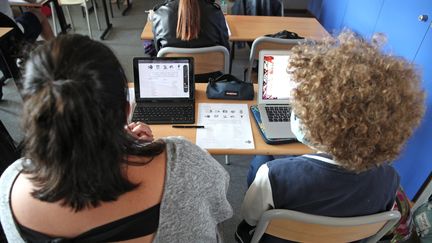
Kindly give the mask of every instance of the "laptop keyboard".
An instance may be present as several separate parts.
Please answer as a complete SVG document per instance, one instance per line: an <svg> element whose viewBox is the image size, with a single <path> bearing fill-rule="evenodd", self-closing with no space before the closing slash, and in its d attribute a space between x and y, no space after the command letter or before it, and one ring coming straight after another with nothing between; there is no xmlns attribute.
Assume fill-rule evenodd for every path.
<svg viewBox="0 0 432 243"><path fill-rule="evenodd" d="M186 123L194 123L194 103L189 105L177 106L159 106L151 107L147 106L143 107L137 106L134 112L133 121L141 121L145 122L149 124L163 124Z"/></svg>
<svg viewBox="0 0 432 243"><path fill-rule="evenodd" d="M286 106L266 106L265 108L268 118L270 122L289 122L290 120L291 108Z"/></svg>

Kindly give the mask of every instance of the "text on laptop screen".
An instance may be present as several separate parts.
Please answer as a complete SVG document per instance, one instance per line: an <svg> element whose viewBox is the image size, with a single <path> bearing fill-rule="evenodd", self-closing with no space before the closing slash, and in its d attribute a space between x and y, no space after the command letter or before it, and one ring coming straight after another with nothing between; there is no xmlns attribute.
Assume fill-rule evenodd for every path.
<svg viewBox="0 0 432 243"><path fill-rule="evenodd" d="M140 60L138 63L140 98L188 98L190 94L189 71L189 64L188 60Z"/></svg>
<svg viewBox="0 0 432 243"><path fill-rule="evenodd" d="M263 75L262 98L264 100L290 100L292 91L296 85L292 80L291 74L287 72L287 68L289 59L289 55L277 55L274 54L270 55L264 55L263 66Z"/></svg>

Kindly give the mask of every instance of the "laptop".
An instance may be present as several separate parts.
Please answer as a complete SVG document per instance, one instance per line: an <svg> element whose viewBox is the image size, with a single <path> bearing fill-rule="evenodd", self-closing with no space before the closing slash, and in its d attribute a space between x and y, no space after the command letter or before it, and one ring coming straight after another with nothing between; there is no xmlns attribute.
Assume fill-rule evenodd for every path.
<svg viewBox="0 0 432 243"><path fill-rule="evenodd" d="M132 121L141 121L150 124L193 124L195 121L195 103L194 92L195 88L193 66L193 59L189 57L159 57L155 58L147 57L139 57L133 59L135 94L136 106L132 117Z"/></svg>
<svg viewBox="0 0 432 243"><path fill-rule="evenodd" d="M291 80L291 76L287 71L288 62L290 55L290 51L272 50L261 50L259 54L258 85L259 86L257 104L265 132L265 136L269 139L291 139L295 140L295 136L292 132L290 122L291 109L290 102L292 97L291 93L296 84Z"/></svg>

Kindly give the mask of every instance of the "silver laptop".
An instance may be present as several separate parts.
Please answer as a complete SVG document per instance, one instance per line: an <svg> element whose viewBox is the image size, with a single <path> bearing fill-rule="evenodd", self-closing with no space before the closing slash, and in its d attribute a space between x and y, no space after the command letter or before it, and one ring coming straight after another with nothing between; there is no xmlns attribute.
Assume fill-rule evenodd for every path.
<svg viewBox="0 0 432 243"><path fill-rule="evenodd" d="M290 121L291 109L290 102L292 97L291 93L296 84L291 80L291 76L287 71L288 62L290 55L290 51L272 50L261 50L259 54L258 85L258 107L263 125L265 130L265 134L268 139L295 139L294 135L291 131Z"/></svg>
<svg viewBox="0 0 432 243"><path fill-rule="evenodd" d="M159 57L155 58L147 57L137 57L133 59L134 77L136 107L133 114L132 121L144 121L149 124L172 124L179 123L192 124L195 120L195 108L193 59L186 57Z"/></svg>

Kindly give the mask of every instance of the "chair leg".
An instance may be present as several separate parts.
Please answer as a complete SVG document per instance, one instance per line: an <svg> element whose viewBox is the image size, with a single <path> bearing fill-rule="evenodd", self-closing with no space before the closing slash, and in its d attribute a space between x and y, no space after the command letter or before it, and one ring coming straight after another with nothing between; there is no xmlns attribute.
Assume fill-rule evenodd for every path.
<svg viewBox="0 0 432 243"><path fill-rule="evenodd" d="M51 15L52 19L53 27L54 36L57 36L57 31L56 18L55 7L53 2L51 0L50 5L52 16Z"/></svg>
<svg viewBox="0 0 432 243"><path fill-rule="evenodd" d="M69 21L71 26L71 29L74 30L74 26L72 18L70 12L69 6L65 6L66 12L68 16Z"/></svg>
<svg viewBox="0 0 432 243"><path fill-rule="evenodd" d="M113 17L114 19L113 9L112 4L110 1L109 7L112 19Z"/></svg>
<svg viewBox="0 0 432 243"><path fill-rule="evenodd" d="M87 5L85 1L84 0L84 5L86 17L87 24L89 32L89 37L92 38L92 33L89 19L89 15Z"/></svg>
<svg viewBox="0 0 432 243"><path fill-rule="evenodd" d="M229 156L230 155L225 155L225 163L226 165L230 165Z"/></svg>
<svg viewBox="0 0 432 243"><path fill-rule="evenodd" d="M96 4L94 0L92 0L92 3L94 7L94 11L97 25L99 32L101 29L99 21L97 9Z"/></svg>

